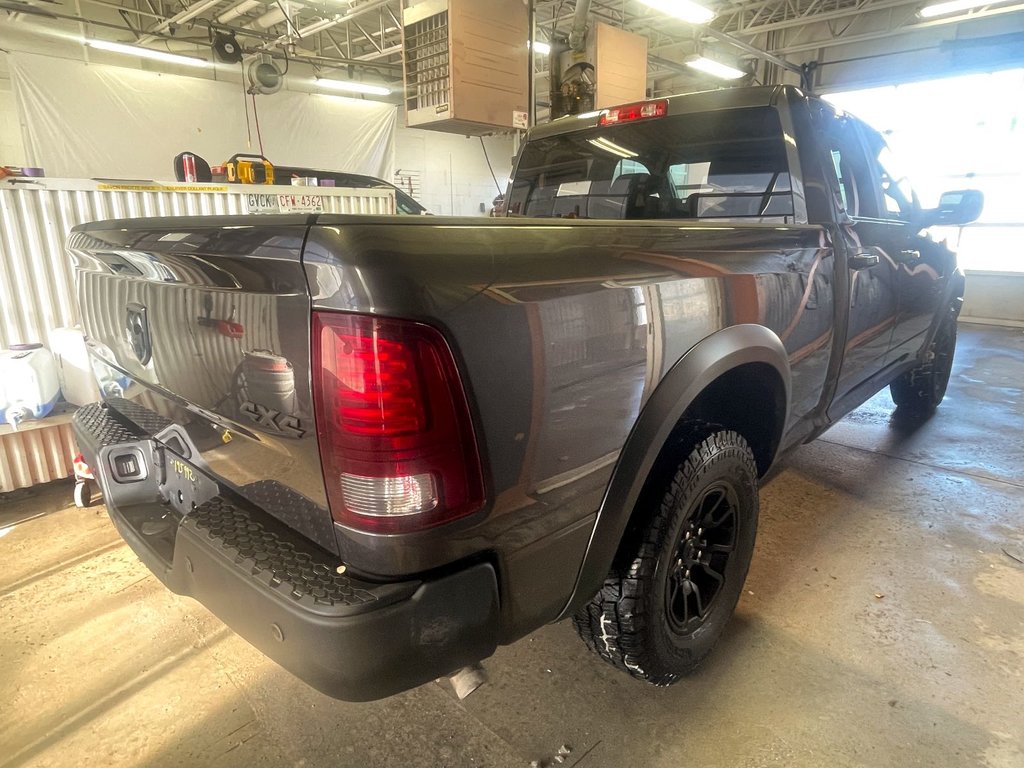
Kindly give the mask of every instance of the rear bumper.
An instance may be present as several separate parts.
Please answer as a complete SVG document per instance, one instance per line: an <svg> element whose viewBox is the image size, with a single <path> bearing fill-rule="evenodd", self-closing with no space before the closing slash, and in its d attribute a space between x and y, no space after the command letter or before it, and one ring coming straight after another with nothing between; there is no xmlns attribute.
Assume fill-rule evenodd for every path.
<svg viewBox="0 0 1024 768"><path fill-rule="evenodd" d="M279 523L276 519L222 489L184 516L161 498L162 448L111 409L96 404L79 410L73 422L79 446L102 486L109 514L123 538L162 582L174 592L194 598L262 652L312 686L332 697L352 701L379 699L416 686L493 654L500 622L496 573L488 563L476 564L438 578L385 583L371 582L338 571L339 559ZM147 480L124 484L115 479L109 465L118 451L133 449L152 460Z"/></svg>

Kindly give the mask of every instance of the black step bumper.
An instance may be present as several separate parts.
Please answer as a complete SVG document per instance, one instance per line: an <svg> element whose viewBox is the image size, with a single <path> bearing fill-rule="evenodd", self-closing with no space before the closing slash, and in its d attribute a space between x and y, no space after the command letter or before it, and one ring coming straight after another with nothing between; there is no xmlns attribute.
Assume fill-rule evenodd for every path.
<svg viewBox="0 0 1024 768"><path fill-rule="evenodd" d="M270 658L325 694L351 702L379 699L416 686L490 656L495 651L499 620L497 581L492 566L483 562L434 578L381 583L355 577L341 569L339 559L281 524L273 517L221 488L185 515L161 499L162 446L113 409L97 403L80 409L73 420L80 450L101 483L109 514L123 538L162 582L175 593L193 597ZM126 450L150 463L146 480L120 484L111 469L118 454Z"/></svg>

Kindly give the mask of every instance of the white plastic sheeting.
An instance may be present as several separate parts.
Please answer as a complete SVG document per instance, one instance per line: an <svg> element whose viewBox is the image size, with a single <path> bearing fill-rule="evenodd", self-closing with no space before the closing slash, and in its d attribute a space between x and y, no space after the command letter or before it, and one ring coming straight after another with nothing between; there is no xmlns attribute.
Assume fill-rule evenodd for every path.
<svg viewBox="0 0 1024 768"><path fill-rule="evenodd" d="M251 97L244 96L239 84L72 61L19 52L8 55L11 81L20 115L28 164L43 167L50 176L92 178L166 179L172 177L172 158L181 151L192 151L217 165L238 152L259 152ZM396 105L331 95L281 91L274 95L255 97L265 156L280 165L359 173L389 179L393 170ZM249 131L246 125L246 104L251 117Z"/></svg>
<svg viewBox="0 0 1024 768"><path fill-rule="evenodd" d="M76 224L105 219L156 216L239 214L246 213L246 195L252 193L313 194L322 196L326 213L388 214L394 212L394 191L385 189L302 188L273 186L209 185L139 185L126 189L104 189L115 185L89 181L46 178L30 183L0 182L0 349L15 343L41 342L48 345L50 330L77 325L79 317L70 262L65 250L66 233ZM71 438L67 427L42 427L33 431L0 436L0 493L71 475ZM53 452L63 450L62 459Z"/></svg>

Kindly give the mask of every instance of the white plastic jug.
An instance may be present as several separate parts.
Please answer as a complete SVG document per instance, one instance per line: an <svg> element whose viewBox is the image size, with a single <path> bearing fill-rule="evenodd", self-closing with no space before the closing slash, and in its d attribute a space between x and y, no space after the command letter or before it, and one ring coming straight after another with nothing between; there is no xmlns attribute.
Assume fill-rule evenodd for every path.
<svg viewBox="0 0 1024 768"><path fill-rule="evenodd" d="M51 412L60 395L57 367L52 354L40 344L13 345L11 349L0 351L0 423L7 423L16 428L23 420L43 418Z"/></svg>
<svg viewBox="0 0 1024 768"><path fill-rule="evenodd" d="M81 406L98 401L102 398L89 356L83 331L76 328L58 328L49 332L50 347L56 362L61 393L66 401L77 406Z"/></svg>

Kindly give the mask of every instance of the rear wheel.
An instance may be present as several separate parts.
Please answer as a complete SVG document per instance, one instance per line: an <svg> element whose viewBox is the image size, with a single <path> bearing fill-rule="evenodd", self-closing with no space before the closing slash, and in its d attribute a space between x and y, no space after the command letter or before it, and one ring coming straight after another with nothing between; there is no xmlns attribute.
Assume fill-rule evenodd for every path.
<svg viewBox="0 0 1024 768"><path fill-rule="evenodd" d="M87 480L80 480L76 482L74 489L74 500L76 507L83 508L90 506L92 499L92 494L91 489Z"/></svg>
<svg viewBox="0 0 1024 768"><path fill-rule="evenodd" d="M757 471L753 453L743 437L732 431L717 431L699 443L679 467L663 491L659 507L630 552L613 571L598 594L574 616L574 626L589 649L614 666L639 679L658 685L669 685L698 666L709 653L723 631L740 596L753 551L758 514Z"/></svg>
<svg viewBox="0 0 1024 768"><path fill-rule="evenodd" d="M950 376L955 351L957 330L955 314L950 313L941 322L922 364L902 375L890 384L890 394L900 413L915 418L926 418L932 414L944 397Z"/></svg>

